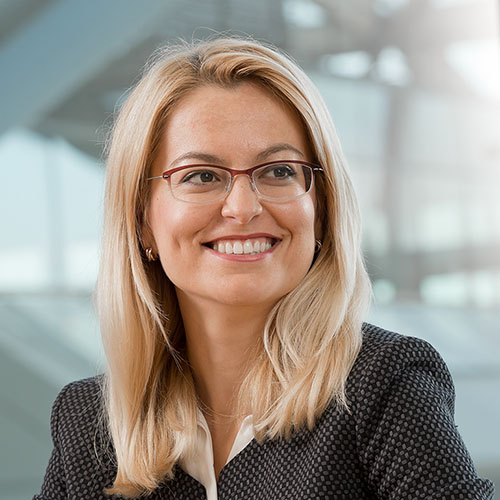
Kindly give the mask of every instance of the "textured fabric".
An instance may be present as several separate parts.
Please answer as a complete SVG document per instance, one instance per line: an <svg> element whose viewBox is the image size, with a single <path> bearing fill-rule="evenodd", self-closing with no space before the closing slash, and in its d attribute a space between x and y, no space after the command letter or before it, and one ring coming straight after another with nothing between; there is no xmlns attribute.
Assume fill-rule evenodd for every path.
<svg viewBox="0 0 500 500"><path fill-rule="evenodd" d="M309 500L314 499L357 500L391 499L466 500L493 499L493 486L490 481L478 478L470 458L454 424L454 389L450 375L441 357L430 345L421 340L396 334L365 324L363 345L346 385L351 412L340 411L332 404L324 413L313 430L298 432L289 441L269 440L261 444L254 440L223 468L218 483L218 498L226 500L269 499ZM54 404L51 423L54 447L40 495L35 495L34 500L103 500L107 498L102 489L111 484L116 471L113 461L113 451L108 439L100 433L101 395L98 380L94 378L72 383L63 389ZM174 479L166 482L151 494L150 500L169 499L192 500L206 499L204 487L180 468L176 466Z"/></svg>
<svg viewBox="0 0 500 500"><path fill-rule="evenodd" d="M189 457L181 457L179 464L183 470L202 484L205 488L207 500L217 500L217 483L215 475L213 453L212 440L208 424L202 412L198 409L198 427L197 438L193 455ZM254 439L254 431L252 421L252 416L248 415L242 422L238 431L225 464L229 462L249 444Z"/></svg>

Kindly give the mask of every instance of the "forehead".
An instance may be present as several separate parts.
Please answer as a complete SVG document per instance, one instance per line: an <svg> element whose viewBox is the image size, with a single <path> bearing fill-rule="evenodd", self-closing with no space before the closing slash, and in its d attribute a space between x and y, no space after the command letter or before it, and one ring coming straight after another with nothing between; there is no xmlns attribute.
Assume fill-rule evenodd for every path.
<svg viewBox="0 0 500 500"><path fill-rule="evenodd" d="M244 82L230 88L213 85L205 85L190 92L179 101L167 118L162 136L161 153L164 165L176 157L192 150L224 157L229 161L238 161L238 156L248 156L255 155L277 143L288 143L302 152L305 158L309 157L309 145L305 129L297 112L267 89L255 83Z"/></svg>
<svg viewBox="0 0 500 500"><path fill-rule="evenodd" d="M296 116L298 116L297 113L290 104L285 101L284 97L279 97L269 88L260 83L250 80L235 83L234 85L228 86L213 84L206 84L196 87L184 95L177 103L174 107L171 115L178 114L194 107L201 112L213 112L221 105L229 104L233 107L237 104L243 106L251 104L257 104L259 110L263 106L270 108L274 112L281 112ZM231 112L231 108L224 107L220 110L223 115Z"/></svg>

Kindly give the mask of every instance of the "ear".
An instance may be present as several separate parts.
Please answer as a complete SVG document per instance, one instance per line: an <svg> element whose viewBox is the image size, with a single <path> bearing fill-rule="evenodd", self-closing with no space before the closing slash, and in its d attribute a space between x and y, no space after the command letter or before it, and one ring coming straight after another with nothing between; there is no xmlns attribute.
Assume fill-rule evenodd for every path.
<svg viewBox="0 0 500 500"><path fill-rule="evenodd" d="M321 190L316 185L315 190L315 213L314 230L315 238L322 241L324 238L325 216L326 202L325 198L321 195Z"/></svg>
<svg viewBox="0 0 500 500"><path fill-rule="evenodd" d="M315 239L320 240L322 241L324 236L323 225L321 220L319 214L317 214L315 219L314 228Z"/></svg>
<svg viewBox="0 0 500 500"><path fill-rule="evenodd" d="M144 250L148 248L152 248L153 252L157 254L158 253L156 247L155 241L152 230L149 224L149 220L147 208L143 216L142 221L140 225L139 240L140 244Z"/></svg>
<svg viewBox="0 0 500 500"><path fill-rule="evenodd" d="M140 236L139 240L140 240L141 247L145 250L148 248L152 248L155 253L156 253L154 242L149 226L143 226L141 229Z"/></svg>

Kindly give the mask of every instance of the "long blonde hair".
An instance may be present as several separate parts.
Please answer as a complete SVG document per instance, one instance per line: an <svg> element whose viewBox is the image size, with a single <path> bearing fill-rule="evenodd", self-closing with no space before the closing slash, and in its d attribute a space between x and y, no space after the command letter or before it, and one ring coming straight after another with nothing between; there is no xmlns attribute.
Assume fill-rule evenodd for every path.
<svg viewBox="0 0 500 500"><path fill-rule="evenodd" d="M370 286L360 251L361 230L358 206L331 118L315 86L296 64L277 50L251 40L234 38L219 38L211 41L168 47L157 52L123 106L113 128L108 154L103 245L97 292L97 303L108 366L105 382L105 411L116 454L118 471L113 487L107 491L133 497L152 491L164 480L172 477L173 467L182 455L191 451L196 432L197 400L193 378L184 356L185 341L181 317L174 289L158 262L147 262L141 242L141 232L149 196L146 178L156 154L166 119L180 99L194 88L207 84L231 87L247 79L262 85L297 111L306 128L314 158L326 172L316 180L318 209L322 230L322 247L308 273L298 287L280 299L269 316L262 338L262 348L241 386L239 397L252 410L256 439L288 438L296 429L312 426L330 403L347 410L345 383L361 345L361 327L369 301Z"/></svg>

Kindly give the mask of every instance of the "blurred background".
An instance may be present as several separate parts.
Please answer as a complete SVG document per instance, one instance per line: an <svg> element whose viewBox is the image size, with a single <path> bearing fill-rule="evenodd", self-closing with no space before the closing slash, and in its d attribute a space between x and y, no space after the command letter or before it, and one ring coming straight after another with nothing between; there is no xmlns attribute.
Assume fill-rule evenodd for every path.
<svg viewBox="0 0 500 500"><path fill-rule="evenodd" d="M480 473L500 484L500 145L500 85L499 6L498 0L215 0L0 0L0 352L0 497L9 500L29 499L39 489L51 449L49 422L51 404L61 387L69 381L99 373L105 364L91 297L97 273L104 173L102 146L114 115L153 49L170 41L203 38L224 30L272 42L293 56L319 87L333 116L359 194L364 220L364 248L376 298L369 320L388 329L427 339L440 351L452 371L457 388L456 421Z"/></svg>

